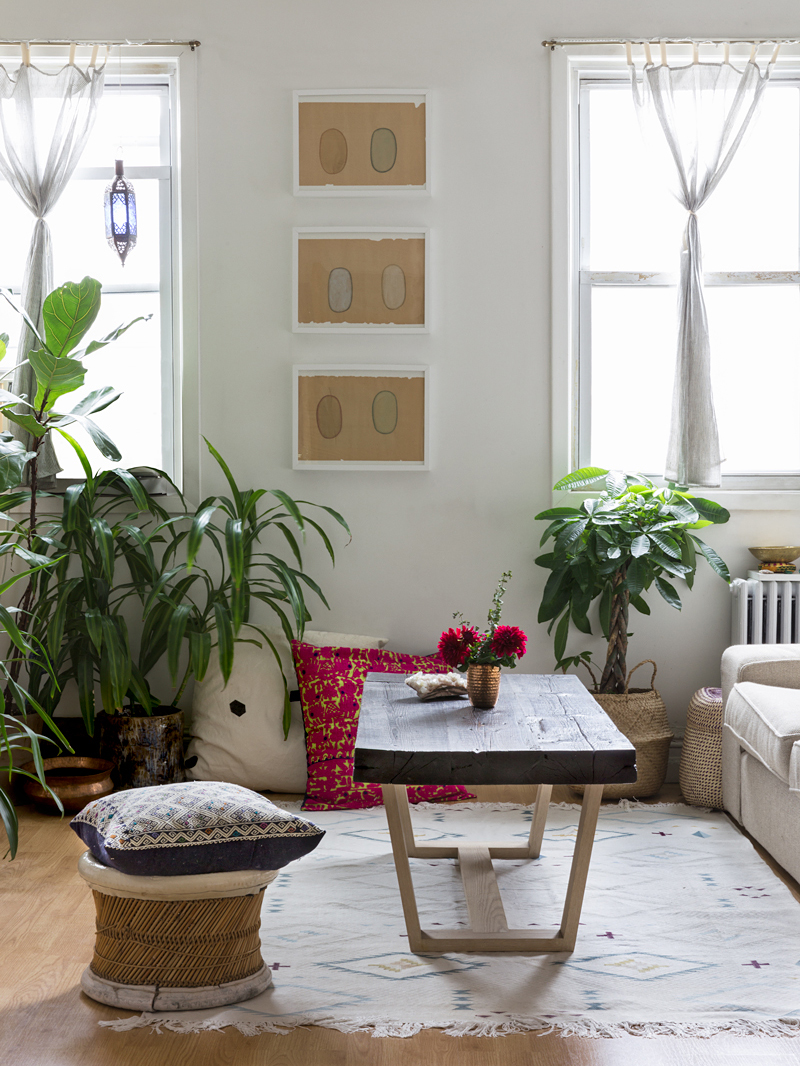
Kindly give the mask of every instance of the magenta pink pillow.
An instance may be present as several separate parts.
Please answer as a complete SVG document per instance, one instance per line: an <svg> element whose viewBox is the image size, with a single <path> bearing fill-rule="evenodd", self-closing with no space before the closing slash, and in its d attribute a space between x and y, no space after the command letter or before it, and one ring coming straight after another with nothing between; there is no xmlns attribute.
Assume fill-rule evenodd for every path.
<svg viewBox="0 0 800 1066"><path fill-rule="evenodd" d="M318 647L294 641L292 650L299 686L306 736L308 775L307 793L303 805L303 810L349 809L383 805L382 790L379 784L354 783L353 779L354 751L358 719L366 676L369 672L410 673L420 670L431 672L448 672L450 667L434 658L408 655L376 649ZM475 798L461 786L409 786L408 795L411 803L465 800Z"/></svg>

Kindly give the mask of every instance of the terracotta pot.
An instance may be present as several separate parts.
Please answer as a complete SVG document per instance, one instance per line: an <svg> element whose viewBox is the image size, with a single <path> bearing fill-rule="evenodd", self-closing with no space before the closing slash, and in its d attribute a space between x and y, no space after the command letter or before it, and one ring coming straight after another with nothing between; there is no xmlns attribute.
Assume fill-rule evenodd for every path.
<svg viewBox="0 0 800 1066"><path fill-rule="evenodd" d="M43 760L46 782L61 801L65 811L78 812L90 801L111 794L114 786L110 775L114 764L109 760L72 755ZM54 812L58 812L58 806L37 779L23 778L23 790L26 796L35 803ZM31 760L21 768L35 774L35 765Z"/></svg>
<svg viewBox="0 0 800 1066"><path fill-rule="evenodd" d="M157 707L149 717L142 708L136 708L123 714L108 715L104 712L98 715L101 755L115 763L113 779L118 788L125 789L175 783L185 781L183 754L183 712L175 707Z"/></svg>
<svg viewBox="0 0 800 1066"><path fill-rule="evenodd" d="M472 705L477 709L493 709L498 701L500 679L500 667L486 664L473 664L468 666L467 675L467 692Z"/></svg>

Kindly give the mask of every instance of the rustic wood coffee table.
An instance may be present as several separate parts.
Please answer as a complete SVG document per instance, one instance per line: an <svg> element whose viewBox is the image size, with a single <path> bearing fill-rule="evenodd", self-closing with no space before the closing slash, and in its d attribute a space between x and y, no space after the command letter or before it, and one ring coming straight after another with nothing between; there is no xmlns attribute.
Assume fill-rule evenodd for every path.
<svg viewBox="0 0 800 1066"><path fill-rule="evenodd" d="M355 748L355 782L381 782L411 952L462 951L573 951L575 943L603 784L635 781L635 750L575 676L503 674L498 704L493 711L476 711L464 698L421 702L406 684L404 675L372 674L366 680ZM406 786L429 784L538 784L538 790L528 844L489 841L446 845L418 844L414 839ZM538 858L553 784L586 785L560 929L553 931L509 929L491 859ZM408 858L458 858L472 927L431 931L421 928Z"/></svg>

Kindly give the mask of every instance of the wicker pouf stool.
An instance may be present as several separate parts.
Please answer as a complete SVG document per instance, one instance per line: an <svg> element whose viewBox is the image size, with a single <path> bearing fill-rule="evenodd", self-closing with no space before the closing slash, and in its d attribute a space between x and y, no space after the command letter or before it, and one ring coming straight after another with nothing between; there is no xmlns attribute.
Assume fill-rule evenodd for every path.
<svg viewBox="0 0 800 1066"><path fill-rule="evenodd" d="M687 723L683 743L680 765L679 780L682 793L688 804L719 809L723 808L721 779L723 706L721 689L705 687L697 691L692 698L687 710Z"/></svg>
<svg viewBox="0 0 800 1066"><path fill-rule="evenodd" d="M280 871L239 871L164 877L128 875L99 863L87 850L78 860L79 875L92 887L96 908L96 939L93 959L80 978L83 991L95 1000L121 1008L155 1010L183 1010L204 1008L239 1002L259 994L272 983L272 973L265 965L260 952L260 912L264 891Z"/></svg>

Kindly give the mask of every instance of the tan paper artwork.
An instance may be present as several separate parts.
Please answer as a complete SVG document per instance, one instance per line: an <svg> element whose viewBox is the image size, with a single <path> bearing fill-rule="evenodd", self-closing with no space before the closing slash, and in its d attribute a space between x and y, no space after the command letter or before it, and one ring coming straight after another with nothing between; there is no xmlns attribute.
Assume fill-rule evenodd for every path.
<svg viewBox="0 0 800 1066"><path fill-rule="evenodd" d="M299 102L299 186L424 186L426 182L426 136L425 105L408 102L332 102Z"/></svg>
<svg viewBox="0 0 800 1066"><path fill-rule="evenodd" d="M302 325L341 323L377 325L425 325L424 287L425 238L387 239L336 238L324 239L301 237L298 242L298 322Z"/></svg>
<svg viewBox="0 0 800 1066"><path fill-rule="evenodd" d="M299 375L298 380L298 460L329 461L424 462L424 381L423 377L327 375Z"/></svg>

